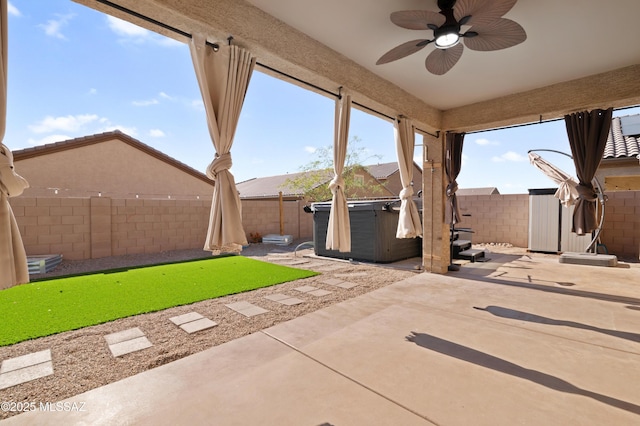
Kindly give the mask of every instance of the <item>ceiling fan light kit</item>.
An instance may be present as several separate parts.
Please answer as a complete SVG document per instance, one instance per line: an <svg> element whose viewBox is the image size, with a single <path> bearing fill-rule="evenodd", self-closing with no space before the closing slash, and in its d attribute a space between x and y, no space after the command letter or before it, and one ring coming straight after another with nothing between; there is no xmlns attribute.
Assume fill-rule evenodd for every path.
<svg viewBox="0 0 640 426"><path fill-rule="evenodd" d="M441 49L446 49L454 46L459 43L460 39L460 35L454 32L448 32L450 33L445 33L435 38L435 47Z"/></svg>
<svg viewBox="0 0 640 426"><path fill-rule="evenodd" d="M413 10L392 12L390 19L395 25L407 29L433 32L433 38L413 40L402 44L385 53L376 63L378 65L385 64L405 57L417 52L432 42L436 48L426 57L425 66L431 74L442 75L449 71L461 57L464 47L478 51L490 51L504 49L517 45L526 40L526 33L520 25L511 20L502 18L515 4L518 0L437 0L439 12L424 10ZM462 26L471 26L466 32L462 32Z"/></svg>

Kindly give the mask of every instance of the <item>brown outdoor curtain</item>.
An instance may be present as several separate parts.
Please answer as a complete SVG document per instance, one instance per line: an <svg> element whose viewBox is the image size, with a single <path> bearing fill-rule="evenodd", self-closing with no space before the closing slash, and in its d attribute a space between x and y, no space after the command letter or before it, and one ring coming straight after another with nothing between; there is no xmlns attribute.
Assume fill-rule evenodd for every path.
<svg viewBox="0 0 640 426"><path fill-rule="evenodd" d="M13 168L13 157L11 152L4 144L0 143L0 289L2 289L29 282L29 278L26 254L18 227L13 213L8 201L9 197L18 196L29 185L23 178L16 174ZM6 127L7 75L7 52L8 44L7 39L8 35L7 24L7 0L0 0L0 46L1 50L0 55L0 142L4 139Z"/></svg>
<svg viewBox="0 0 640 426"><path fill-rule="evenodd" d="M611 123L613 108L604 110L598 109L591 111L587 111L566 115L565 120L569 141L579 181L577 188L579 196L574 209L572 232L581 235L595 231L598 226L596 212L597 195L592 182L603 155Z"/></svg>
<svg viewBox="0 0 640 426"><path fill-rule="evenodd" d="M344 180L342 176L346 156L350 121L351 99L351 95L343 95L341 98L336 100L335 107L334 140L333 154L334 158L334 177L328 185L332 192L332 199L327 232L326 245L326 250L337 250L341 252L347 252L351 251L351 236L349 214L347 202L344 192Z"/></svg>
<svg viewBox="0 0 640 426"><path fill-rule="evenodd" d="M217 51L207 44L204 35L194 35L190 44L191 55L206 110L209 131L216 151L215 158L207 169L207 176L215 182L208 230L204 249L216 254L220 252L238 252L242 250L242 246L247 244L246 236L242 226L241 204L234 178L229 170L232 164L230 151L249 82L256 61L249 52L235 45L220 45Z"/></svg>
<svg viewBox="0 0 640 426"><path fill-rule="evenodd" d="M448 201L445 216L446 223L455 225L461 221L461 217L458 206L456 193L458 186L456 181L461 169L463 142L465 133L447 133L445 139L445 170L448 180L448 184L446 188L446 193Z"/></svg>
<svg viewBox="0 0 640 426"><path fill-rule="evenodd" d="M413 238L422 236L422 229L420 217L417 207L413 199L414 192L412 184L413 178L413 157L415 145L415 129L411 120L405 117L398 117L394 124L394 130L397 156L401 182L403 187L399 195L401 202L397 229L396 238Z"/></svg>

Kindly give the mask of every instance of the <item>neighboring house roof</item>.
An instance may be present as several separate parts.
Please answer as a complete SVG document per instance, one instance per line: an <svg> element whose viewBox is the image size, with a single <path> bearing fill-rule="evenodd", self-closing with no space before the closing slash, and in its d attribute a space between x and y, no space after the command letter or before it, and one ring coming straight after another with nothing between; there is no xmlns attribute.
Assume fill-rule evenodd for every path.
<svg viewBox="0 0 640 426"><path fill-rule="evenodd" d="M479 188L459 188L455 194L464 196L469 195L496 195L500 194L496 187L483 187Z"/></svg>
<svg viewBox="0 0 640 426"><path fill-rule="evenodd" d="M281 175L271 176L251 179L246 181L240 182L236 185L241 198L269 198L278 197L280 190L284 196L294 196L298 197L303 195L303 191L299 188L293 188L287 185L287 181L296 179L298 177L309 173L307 172L300 172ZM314 187L329 183L333 176L333 170L327 169L315 185ZM365 166L364 173L372 174L366 170L369 166Z"/></svg>
<svg viewBox="0 0 640 426"><path fill-rule="evenodd" d="M207 183L213 185L213 183L206 175L179 161L151 147L128 135L118 130L81 137L64 141L13 151L14 161L18 161L62 151L74 149L117 139L153 157L181 170L186 173Z"/></svg>
<svg viewBox="0 0 640 426"><path fill-rule="evenodd" d="M399 170L397 162L388 162L390 163L385 163L373 165L365 166L369 173L377 179L382 180L386 179L390 176L395 173Z"/></svg>
<svg viewBox="0 0 640 426"><path fill-rule="evenodd" d="M611 127L604 151L603 159L624 158L631 158L640 156L640 131L635 123L636 122L640 123L640 115L633 115L635 116L616 117L612 119Z"/></svg>
<svg viewBox="0 0 640 426"><path fill-rule="evenodd" d="M286 184L287 180L295 178L304 174L304 172L293 173L282 175L271 176L259 178L255 178L245 181L237 183L237 189L242 198L274 197L278 196L281 190L284 196L299 196L303 194L299 189L291 188ZM326 182L332 178L328 175Z"/></svg>
<svg viewBox="0 0 640 426"><path fill-rule="evenodd" d="M377 179L380 180L385 180L395 173L399 171L398 162L390 162L386 163L365 166L369 173ZM414 161L414 166L420 168Z"/></svg>

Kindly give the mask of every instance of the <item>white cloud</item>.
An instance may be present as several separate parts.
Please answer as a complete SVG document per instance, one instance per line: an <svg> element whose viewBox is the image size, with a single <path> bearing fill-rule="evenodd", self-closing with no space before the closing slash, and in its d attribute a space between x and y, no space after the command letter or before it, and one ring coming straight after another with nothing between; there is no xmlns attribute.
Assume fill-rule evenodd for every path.
<svg viewBox="0 0 640 426"><path fill-rule="evenodd" d="M171 47L182 46L185 44L181 42L168 37L158 35L154 37L154 41L158 44L162 46Z"/></svg>
<svg viewBox="0 0 640 426"><path fill-rule="evenodd" d="M159 97L169 100L174 100L174 98L173 97L169 95L164 92L160 92L159 95Z"/></svg>
<svg viewBox="0 0 640 426"><path fill-rule="evenodd" d="M10 15L17 16L21 16L21 12L10 2L8 2L8 14Z"/></svg>
<svg viewBox="0 0 640 426"><path fill-rule="evenodd" d="M118 125L108 124L108 125L98 130L98 133L109 132L117 130L121 131L121 132L133 137L136 137L138 133L137 128L133 127L127 127L122 125Z"/></svg>
<svg viewBox="0 0 640 426"><path fill-rule="evenodd" d="M479 138L475 140L475 143L482 146L493 145L500 145L500 143L496 141L492 141L484 138Z"/></svg>
<svg viewBox="0 0 640 426"><path fill-rule="evenodd" d="M41 121L28 127L33 133L47 133L55 131L76 132L88 124L100 119L96 114L82 114L80 115L72 115L57 117L47 116Z"/></svg>
<svg viewBox="0 0 640 426"><path fill-rule="evenodd" d="M145 38L151 35L150 31L138 26L128 22L112 16L107 16L107 22L110 29L115 33L120 36L126 37L141 38Z"/></svg>
<svg viewBox="0 0 640 426"><path fill-rule="evenodd" d="M150 42L162 46L170 47L183 45L184 44L175 40L155 33L131 23L112 16L107 16L107 22L108 26L114 33L120 37L120 42L131 42L139 44Z"/></svg>
<svg viewBox="0 0 640 426"><path fill-rule="evenodd" d="M508 161L513 162L522 162L527 161L527 157L521 155L515 152L511 151L505 153L500 156L496 156L492 157L491 161L496 162L504 162Z"/></svg>
<svg viewBox="0 0 640 426"><path fill-rule="evenodd" d="M158 129L151 129L149 132L149 136L153 137L158 138L166 136L164 132L162 130Z"/></svg>
<svg viewBox="0 0 640 426"><path fill-rule="evenodd" d="M89 95L96 95L98 93L97 89L93 88L91 88L88 92Z"/></svg>
<svg viewBox="0 0 640 426"><path fill-rule="evenodd" d="M202 99L195 99L197 100L193 100L189 103L188 104L192 107L196 109L200 109L204 110L204 101L203 103Z"/></svg>
<svg viewBox="0 0 640 426"><path fill-rule="evenodd" d="M46 136L40 140L30 139L29 144L39 144L52 142L69 139L79 136L112 131L119 130L131 136L137 136L137 129L134 127L129 127L117 124L113 124L108 118L99 116L95 114L81 114L77 115L70 115L57 117L47 116L42 120L27 127L32 132L38 134L58 132L76 135L70 136L58 134Z"/></svg>
<svg viewBox="0 0 640 426"><path fill-rule="evenodd" d="M315 147L309 146L305 146L304 149L306 152L312 154L316 152L317 148Z"/></svg>
<svg viewBox="0 0 640 426"><path fill-rule="evenodd" d="M148 106L152 105L159 104L159 101L157 99L153 98L153 99L138 101L132 101L132 105L141 107Z"/></svg>
<svg viewBox="0 0 640 426"><path fill-rule="evenodd" d="M46 24L44 24L38 26L44 30L46 35L48 36L65 40L67 39L65 35L61 32L62 28L66 26L69 22L75 15L73 14L62 15L56 14L58 19L54 19L48 20Z"/></svg>
<svg viewBox="0 0 640 426"><path fill-rule="evenodd" d="M55 134L53 135L49 135L43 138L37 140L32 138L28 139L28 144L32 146L37 146L52 143L68 140L73 138L71 136L59 134Z"/></svg>

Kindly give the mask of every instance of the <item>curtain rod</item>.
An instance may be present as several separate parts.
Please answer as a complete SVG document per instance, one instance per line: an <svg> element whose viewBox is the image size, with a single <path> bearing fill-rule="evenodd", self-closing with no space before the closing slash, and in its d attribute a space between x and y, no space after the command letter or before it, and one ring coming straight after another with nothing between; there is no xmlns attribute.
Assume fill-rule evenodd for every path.
<svg viewBox="0 0 640 426"><path fill-rule="evenodd" d="M564 118L558 118L546 120L542 121L542 116L540 116L540 120L538 122L534 122L512 125L506 126L480 130L466 132L466 134L473 134L486 132L518 128L525 127L558 121L564 120Z"/></svg>
<svg viewBox="0 0 640 426"><path fill-rule="evenodd" d="M176 28L137 12L107 0L94 0L97 2L142 20L190 39L194 36L191 34ZM256 62L256 65L287 78L291 79L328 95L341 99L341 95L316 85L259 62ZM353 103L359 107L395 122L395 118L354 101ZM416 127L416 131L435 137L439 137L441 131L438 131L434 134ZM207 42L206 43L215 49L220 48L218 44ZM231 42L232 36L227 41Z"/></svg>
<svg viewBox="0 0 640 426"><path fill-rule="evenodd" d="M565 120L563 118L559 118L544 120L542 120L542 116L541 114L538 122L533 122L514 125L481 130L466 132L466 134L472 134L486 132L490 131L503 130L515 128L524 127L546 123L548 123ZM614 111L622 111L626 110L640 107L640 105L632 105L630 106L622 107L618 108L614 108Z"/></svg>

